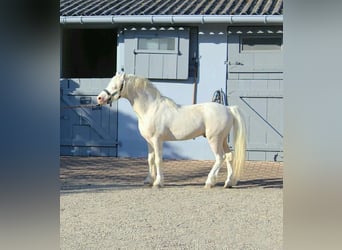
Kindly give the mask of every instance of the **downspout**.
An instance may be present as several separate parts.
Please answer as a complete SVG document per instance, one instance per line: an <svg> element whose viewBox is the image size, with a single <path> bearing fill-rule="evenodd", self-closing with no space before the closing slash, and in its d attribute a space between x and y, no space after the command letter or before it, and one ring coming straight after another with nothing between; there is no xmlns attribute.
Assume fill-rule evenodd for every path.
<svg viewBox="0 0 342 250"><path fill-rule="evenodd" d="M234 24L260 24L281 25L283 22L283 15L145 15L138 15L124 16L118 15L120 16L60 16L60 24L64 25L73 24L104 24L108 25L131 24L206 24L211 23Z"/></svg>
<svg viewBox="0 0 342 250"><path fill-rule="evenodd" d="M194 63L194 75L193 92L193 100L192 104L196 104L197 102L197 86L198 82L197 84L198 74L198 64L199 62L196 51L193 57Z"/></svg>

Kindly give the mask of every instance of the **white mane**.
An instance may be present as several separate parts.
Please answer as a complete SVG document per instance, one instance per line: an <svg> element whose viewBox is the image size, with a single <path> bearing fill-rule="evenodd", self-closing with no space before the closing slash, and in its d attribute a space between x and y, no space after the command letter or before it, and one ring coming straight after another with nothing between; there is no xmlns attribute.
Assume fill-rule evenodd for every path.
<svg viewBox="0 0 342 250"><path fill-rule="evenodd" d="M133 75L127 75L128 79L128 82L132 89L133 87L135 91L147 92L152 96L158 101L162 102L166 102L170 107L178 108L180 106L179 105L175 103L172 99L162 95L160 92L148 79L140 77Z"/></svg>

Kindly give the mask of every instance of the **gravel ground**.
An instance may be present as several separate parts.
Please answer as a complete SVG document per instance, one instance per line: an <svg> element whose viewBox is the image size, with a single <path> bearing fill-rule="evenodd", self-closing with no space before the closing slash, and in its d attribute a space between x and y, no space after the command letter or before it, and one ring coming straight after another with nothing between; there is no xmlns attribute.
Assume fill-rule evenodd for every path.
<svg viewBox="0 0 342 250"><path fill-rule="evenodd" d="M256 249L265 250L270 249L275 250L282 249L282 221L283 217L282 208L283 188L269 187L253 187L226 189L219 187L211 189L205 189L201 186L174 186L160 189L155 189L140 187L101 189L66 190L61 192L60 207L61 249L218 249Z"/></svg>

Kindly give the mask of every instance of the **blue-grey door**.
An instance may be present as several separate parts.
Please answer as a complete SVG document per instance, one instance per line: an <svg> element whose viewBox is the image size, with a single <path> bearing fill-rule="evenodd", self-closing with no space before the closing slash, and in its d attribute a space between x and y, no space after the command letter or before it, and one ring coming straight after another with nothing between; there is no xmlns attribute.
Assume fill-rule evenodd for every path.
<svg viewBox="0 0 342 250"><path fill-rule="evenodd" d="M228 76L227 87L228 104L240 106L247 122L248 140L248 160L282 161L283 153L283 48L282 27L235 27L228 30L228 50L227 71Z"/></svg>
<svg viewBox="0 0 342 250"><path fill-rule="evenodd" d="M61 108L60 113L60 155L90 156L117 156L117 102L113 103L112 108L108 105L100 107L80 107L70 108L70 106L74 106L96 104L96 96L108 83L110 79L66 79L60 81L61 98L60 103Z"/></svg>

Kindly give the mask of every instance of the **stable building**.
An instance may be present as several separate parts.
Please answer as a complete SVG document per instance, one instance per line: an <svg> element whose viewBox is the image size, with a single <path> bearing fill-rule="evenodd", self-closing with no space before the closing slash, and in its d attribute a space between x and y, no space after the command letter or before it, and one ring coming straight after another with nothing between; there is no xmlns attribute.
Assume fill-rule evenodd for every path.
<svg viewBox="0 0 342 250"><path fill-rule="evenodd" d="M72 106L95 104L97 94L106 87L110 79L118 71L134 74L148 78L162 93L181 105L214 101L218 101L225 105L238 105L241 109L246 121L248 133L247 150L247 160L282 161L283 147L283 0L218 0L208 1L168 0L162 1L140 0L120 0L96 1L60 0L61 53L61 75L60 82L61 110L60 127L61 131L60 146L61 155L103 156L124 157L147 157L147 144L139 134L136 116L127 100L121 99L110 106L66 108ZM183 159L214 159L205 137L199 137L188 141L164 142L164 158Z"/></svg>

